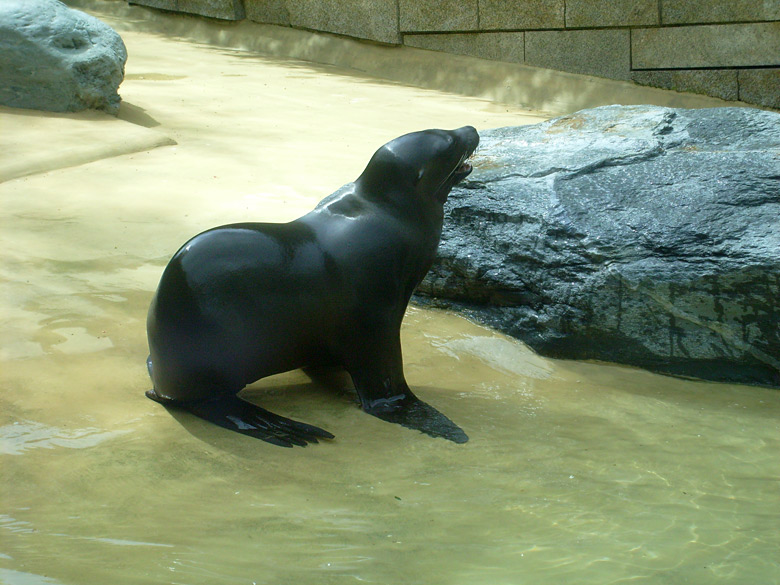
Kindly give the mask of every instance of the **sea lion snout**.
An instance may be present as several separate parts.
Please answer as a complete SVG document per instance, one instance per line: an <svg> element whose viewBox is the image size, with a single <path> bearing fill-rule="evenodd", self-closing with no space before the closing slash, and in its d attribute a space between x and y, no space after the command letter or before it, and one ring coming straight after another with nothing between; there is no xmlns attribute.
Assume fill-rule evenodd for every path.
<svg viewBox="0 0 780 585"><path fill-rule="evenodd" d="M450 190L464 179L472 172L473 168L468 160L474 153L479 143L479 135L475 128L471 126L465 126L454 130L446 132L452 139L456 154L459 155L451 169L446 177L435 191L435 197L441 204L446 203Z"/></svg>
<svg viewBox="0 0 780 585"><path fill-rule="evenodd" d="M466 146L471 154L475 151L479 143L479 135L476 129L471 126L465 126L452 131Z"/></svg>
<svg viewBox="0 0 780 585"><path fill-rule="evenodd" d="M471 126L465 126L453 131L457 136L459 140L465 145L466 152L461 159L459 166L455 169L455 174L459 175L457 179L456 184L471 173L473 168L469 160L476 150L479 144L479 135L475 128Z"/></svg>

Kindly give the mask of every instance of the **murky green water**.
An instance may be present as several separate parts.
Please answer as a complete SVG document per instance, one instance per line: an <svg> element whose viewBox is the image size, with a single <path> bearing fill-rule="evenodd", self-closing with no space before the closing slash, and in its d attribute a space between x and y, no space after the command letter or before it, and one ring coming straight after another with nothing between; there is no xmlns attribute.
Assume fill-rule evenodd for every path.
<svg viewBox="0 0 780 585"><path fill-rule="evenodd" d="M321 197L357 175L375 147L406 130L471 123L481 128L533 121L541 116L487 102L350 78L337 71L256 59L130 32L123 34L130 50L123 117L171 136L178 144L15 179L0 184L0 475L0 584L175 584L463 584L780 583L780 392L766 389L683 381L619 367L541 359L516 342L450 314L411 308L402 332L408 381L420 396L454 419L472 438L465 446L433 439L362 414L347 386L322 387L297 371L260 382L246 392L272 411L326 428L338 438L309 448L283 449L227 432L186 415L173 415L147 399L145 312L164 264L181 242L203 228L248 218L280 221L301 215ZM69 121L41 115L35 119L52 125L52 138L76 153L79 141L68 142ZM24 137L25 126L12 110L0 110L0 130ZM92 139L109 140L97 127ZM110 138L121 143L121 127Z"/></svg>
<svg viewBox="0 0 780 585"><path fill-rule="evenodd" d="M412 309L404 335L409 380L418 393L459 422L472 438L463 447L401 429L360 413L350 392L316 387L298 372L257 384L247 392L271 410L322 426L337 435L336 441L289 451L226 432L185 415L175 418L144 398L143 343L136 334L118 347L77 355L57 355L12 362L3 377L3 565L9 570L51 577L54 583L559 583L774 583L778 577L778 401L776 393L757 389L686 382L620 368L542 360L513 342L449 315ZM130 323L124 302L99 300L105 323ZM7 583L50 582L21 579L0 572Z"/></svg>

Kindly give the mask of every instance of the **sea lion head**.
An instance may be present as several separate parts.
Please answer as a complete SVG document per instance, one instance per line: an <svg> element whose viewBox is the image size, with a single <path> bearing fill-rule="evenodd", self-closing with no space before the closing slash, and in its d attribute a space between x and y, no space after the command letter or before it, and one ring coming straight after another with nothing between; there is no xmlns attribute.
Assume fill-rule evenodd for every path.
<svg viewBox="0 0 780 585"><path fill-rule="evenodd" d="M451 189L471 172L472 168L467 160L474 152L479 142L478 132L470 125L451 131L436 129L425 130L404 135L389 142L376 151L365 170L354 184L365 198L403 205L412 204L428 206L435 202L440 207L446 201Z"/></svg>

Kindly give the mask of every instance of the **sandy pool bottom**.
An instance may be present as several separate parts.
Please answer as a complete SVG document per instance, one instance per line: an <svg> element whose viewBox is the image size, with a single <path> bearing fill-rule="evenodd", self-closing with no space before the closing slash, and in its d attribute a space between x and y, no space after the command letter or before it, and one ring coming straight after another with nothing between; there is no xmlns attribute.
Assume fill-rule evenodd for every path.
<svg viewBox="0 0 780 585"><path fill-rule="evenodd" d="M465 446L432 439L362 414L349 391L326 391L297 371L255 384L247 392L270 410L329 429L338 439L304 449L285 450L224 431L183 415L175 417L147 399L145 313L164 264L183 241L203 229L240 220L286 221L309 211L319 199L358 175L377 146L402 133L427 127L491 127L538 122L546 115L490 102L381 82L331 68L211 48L146 33L122 32L131 56L121 93L125 101L119 120L91 114L59 115L0 109L0 278L0 490L0 584L204 583L412 584L629 583L779 583L780 394L767 389L689 382L624 368L542 359L513 340L447 313L410 308L403 331L407 378L417 393L459 423L472 438Z"/></svg>

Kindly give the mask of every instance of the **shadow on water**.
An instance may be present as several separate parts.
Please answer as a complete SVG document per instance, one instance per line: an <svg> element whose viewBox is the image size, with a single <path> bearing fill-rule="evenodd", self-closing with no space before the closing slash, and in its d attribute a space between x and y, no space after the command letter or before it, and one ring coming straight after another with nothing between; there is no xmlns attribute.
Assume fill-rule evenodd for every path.
<svg viewBox="0 0 780 585"><path fill-rule="evenodd" d="M243 390L239 395L243 400L269 410L276 414L308 424L320 425L322 420L330 419L325 429L338 437L339 430L344 431L343 422L338 421L345 416L355 416L356 423L372 421L373 417L361 410L359 399L348 374L340 368L308 368L302 372L312 380L306 383L285 383L285 379L299 378L299 371L274 376L257 382ZM163 405L167 412L193 437L223 451L242 451L246 448L254 446L260 449L276 449L254 438L236 439L237 434L208 422L181 408L169 405ZM436 395L443 396L452 395L453 390L425 387L415 389L416 393L424 399L429 395L436 402ZM387 433L397 433L399 438L409 438L409 430L400 425L388 423ZM416 429L410 429L417 440L439 442L439 438L425 437ZM330 440L320 439L323 444L328 445Z"/></svg>
<svg viewBox="0 0 780 585"><path fill-rule="evenodd" d="M300 406L330 402L334 409L359 407L356 394L343 385L344 379L342 372L333 371L319 372L317 381L279 386L267 386L274 381L260 381L242 391L240 396L243 400L269 410L276 414L292 418L300 422L312 424L313 409L302 411ZM199 440L223 451L245 448L246 444L239 445L236 441L237 434L228 430L217 426L175 406L163 405L168 413L191 435ZM245 439L260 449L277 449L255 438ZM321 439L326 445L329 440ZM268 405L273 402L273 408Z"/></svg>

